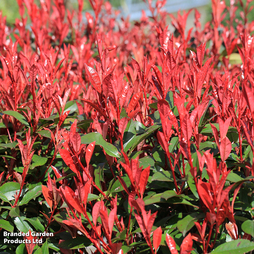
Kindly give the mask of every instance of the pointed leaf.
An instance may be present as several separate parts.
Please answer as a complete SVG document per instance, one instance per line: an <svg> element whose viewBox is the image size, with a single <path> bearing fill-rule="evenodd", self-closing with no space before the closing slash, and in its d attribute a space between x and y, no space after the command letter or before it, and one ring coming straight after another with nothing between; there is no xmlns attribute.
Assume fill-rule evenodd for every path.
<svg viewBox="0 0 254 254"><path fill-rule="evenodd" d="M178 254L178 252L176 248L176 244L173 238L168 234L166 234L166 241L167 245L169 248L171 252L171 254Z"/></svg>
<svg viewBox="0 0 254 254"><path fill-rule="evenodd" d="M220 245L211 252L211 254L229 254L227 253L236 254L240 254L249 252L253 250L254 250L254 242L244 239L237 239L239 240L234 240Z"/></svg>
<svg viewBox="0 0 254 254"><path fill-rule="evenodd" d="M102 146L107 154L113 157L115 157L120 158L119 153L116 147L110 143L109 143L105 141L100 133L89 133L81 137L81 143L84 144L89 144L93 142L96 142L96 144Z"/></svg>
<svg viewBox="0 0 254 254"><path fill-rule="evenodd" d="M190 254L192 250L193 241L192 238L191 234L189 233L184 239L181 245L180 250L180 254Z"/></svg>
<svg viewBox="0 0 254 254"><path fill-rule="evenodd" d="M91 67L86 64L85 65L86 72L93 87L94 87L97 92L101 93L101 81L99 76L97 72Z"/></svg>
<svg viewBox="0 0 254 254"><path fill-rule="evenodd" d="M15 118L23 124L27 126L29 126L29 125L25 117L21 114L15 111L14 111L8 110L10 111L5 111L2 113L10 116L13 116ZM1 116L1 112L0 114Z"/></svg>
<svg viewBox="0 0 254 254"><path fill-rule="evenodd" d="M156 252L157 250L160 245L162 236L162 231L161 227L159 227L154 231L153 236L153 246L155 250Z"/></svg>
<svg viewBox="0 0 254 254"><path fill-rule="evenodd" d="M94 142L90 143L86 149L86 153L85 157L86 161L86 164L89 165L91 158L92 157L95 146L95 142L96 144L95 140Z"/></svg>

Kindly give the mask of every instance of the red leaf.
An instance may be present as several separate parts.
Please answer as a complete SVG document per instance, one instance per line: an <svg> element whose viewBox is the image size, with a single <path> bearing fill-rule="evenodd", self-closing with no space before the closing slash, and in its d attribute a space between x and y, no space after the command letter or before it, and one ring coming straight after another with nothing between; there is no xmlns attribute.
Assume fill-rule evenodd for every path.
<svg viewBox="0 0 254 254"><path fill-rule="evenodd" d="M142 171L139 183L140 192L141 196L142 199L143 197L144 191L145 191L148 180L150 173L150 166L148 167Z"/></svg>
<svg viewBox="0 0 254 254"><path fill-rule="evenodd" d="M113 201L114 205L114 207L111 211L108 218L108 223L110 236L111 238L114 222L114 220L117 214L117 195L116 197Z"/></svg>
<svg viewBox="0 0 254 254"><path fill-rule="evenodd" d="M148 220L146 226L149 237L151 232L157 213L158 212L156 212L150 216L150 212L152 211L149 211L147 216L148 218ZM143 218L144 216L144 212L146 213L144 209L142 212Z"/></svg>
<svg viewBox="0 0 254 254"><path fill-rule="evenodd" d="M119 125L119 132L123 135L125 130L128 123L128 119L129 118L125 117L121 119L120 118Z"/></svg>
<svg viewBox="0 0 254 254"><path fill-rule="evenodd" d="M5 171L3 171L0 175L0 184L1 184L3 176L4 176Z"/></svg>
<svg viewBox="0 0 254 254"><path fill-rule="evenodd" d="M72 171L78 175L80 173L77 170L72 158L69 152L70 151L68 151L65 149L59 149L59 152L62 158L66 164Z"/></svg>
<svg viewBox="0 0 254 254"><path fill-rule="evenodd" d="M65 198L66 203L70 205L76 210L80 213L83 214L83 210L81 206L80 205L79 201L76 201L78 200L73 197L75 197L75 193L74 192L70 187L66 186L62 186L61 185L60 190Z"/></svg>
<svg viewBox="0 0 254 254"><path fill-rule="evenodd" d="M87 201L88 195L90 192L91 188L92 178L89 178L91 179L87 182L86 183L84 187L84 202L83 200L85 207L85 211L87 206Z"/></svg>
<svg viewBox="0 0 254 254"><path fill-rule="evenodd" d="M36 76L37 73L36 73L38 70L38 68L33 64L30 69L30 73L31 83L34 83Z"/></svg>
<svg viewBox="0 0 254 254"><path fill-rule="evenodd" d="M230 223L226 223L225 226L228 233L233 240L239 239L238 238L238 232L237 225L235 223L229 222Z"/></svg>
<svg viewBox="0 0 254 254"><path fill-rule="evenodd" d="M187 143L190 139L192 135L192 125L188 114L186 114L182 122L182 131L184 135L184 138L187 140L182 139L183 142Z"/></svg>
<svg viewBox="0 0 254 254"><path fill-rule="evenodd" d="M93 24L93 16L88 12L85 13L85 15L88 23L92 28ZM83 1L80 2L83 4Z"/></svg>
<svg viewBox="0 0 254 254"><path fill-rule="evenodd" d="M59 70L61 65L65 59L65 58L61 60L60 61L54 71L54 75L56 75L57 71Z"/></svg>
<svg viewBox="0 0 254 254"><path fill-rule="evenodd" d="M58 179L62 177L62 175L58 169L52 165L51 166L51 167L53 170L57 178ZM58 182L61 184L64 182L61 180Z"/></svg>
<svg viewBox="0 0 254 254"><path fill-rule="evenodd" d="M180 252L180 254L190 254L192 250L192 248L193 242L192 237L190 233L184 238L182 245L181 243Z"/></svg>
<svg viewBox="0 0 254 254"><path fill-rule="evenodd" d="M70 135L72 135L76 134L77 126L77 119L75 119L75 120L71 126L70 131Z"/></svg>
<svg viewBox="0 0 254 254"><path fill-rule="evenodd" d="M85 157L87 166L89 165L91 158L92 157L95 146L95 142L96 144L95 140L94 142L89 144L86 150L86 154Z"/></svg>
<svg viewBox="0 0 254 254"><path fill-rule="evenodd" d="M34 240L38 238L37 237L33 237L32 234L32 233L29 229L29 236L24 236L25 240L26 239L25 243L27 251L28 254L32 254L33 252L33 250L36 244Z"/></svg>
<svg viewBox="0 0 254 254"><path fill-rule="evenodd" d="M120 176L117 176L118 179L124 189L129 196L129 192L128 188L123 180Z"/></svg>
<svg viewBox="0 0 254 254"><path fill-rule="evenodd" d="M214 210L213 209L212 205L212 201L211 198L212 200L211 194L209 196L209 193L211 193L210 185L209 183L202 182L199 178L198 182L198 186L197 187L198 193L203 202L210 211Z"/></svg>
<svg viewBox="0 0 254 254"><path fill-rule="evenodd" d="M136 60L132 58L132 64L133 68L137 71L140 81L142 82L141 70L139 64Z"/></svg>
<svg viewBox="0 0 254 254"><path fill-rule="evenodd" d="M111 238L110 235L109 225L108 216L106 208L105 209L104 211L103 207L101 207L100 211L100 215L103 226L105 230L106 235L110 238Z"/></svg>
<svg viewBox="0 0 254 254"><path fill-rule="evenodd" d="M162 87L162 75L157 66L153 65L150 67L152 67L156 75L157 79L159 82L160 87Z"/></svg>
<svg viewBox="0 0 254 254"><path fill-rule="evenodd" d="M58 125L61 126L64 121L70 112L70 110L67 111L63 113L65 114L60 115L60 117Z"/></svg>
<svg viewBox="0 0 254 254"><path fill-rule="evenodd" d="M135 217L137 221L142 233L143 233L144 237L146 240L147 242L149 238L149 236L146 229L144 222L141 217L140 215L136 214L135 213Z"/></svg>
<svg viewBox="0 0 254 254"><path fill-rule="evenodd" d="M250 86L246 84L243 87L243 95L245 98L247 102L251 112L254 113L254 98L253 85L252 83L252 87L248 87Z"/></svg>
<svg viewBox="0 0 254 254"><path fill-rule="evenodd" d="M142 95L142 92L137 93L132 96L132 97L128 107L126 111L128 115L133 109L134 109Z"/></svg>
<svg viewBox="0 0 254 254"><path fill-rule="evenodd" d="M96 203L93 207L92 212L92 216L94 225L96 225L100 210L101 204L102 201L100 201Z"/></svg>
<svg viewBox="0 0 254 254"><path fill-rule="evenodd" d="M90 81L92 85L98 93L101 93L101 81L99 76L97 72L91 67L86 64L85 63L85 68Z"/></svg>
<svg viewBox="0 0 254 254"><path fill-rule="evenodd" d="M103 113L103 109L102 109L96 104L91 101L84 99L82 99L83 101L87 103L95 109L102 115L107 119L108 118L106 114L105 113L104 111Z"/></svg>
<svg viewBox="0 0 254 254"><path fill-rule="evenodd" d="M218 119L220 131L220 136L221 140L225 138L228 131L229 126L232 119L232 117L229 117L225 122L220 118Z"/></svg>
<svg viewBox="0 0 254 254"><path fill-rule="evenodd" d="M166 241L167 245L169 248L171 252L171 254L178 254L178 252L176 248L176 244L173 238L168 234L166 234Z"/></svg>
<svg viewBox="0 0 254 254"><path fill-rule="evenodd" d="M155 250L156 253L159 246L160 246L162 235L162 231L161 227L159 227L154 231L153 236L153 246Z"/></svg>
<svg viewBox="0 0 254 254"><path fill-rule="evenodd" d="M168 102L164 100L159 100L157 104L159 113L160 114L163 130L166 140L166 142L168 142L173 132L172 127L172 123L176 129L177 127L177 121L174 115L169 106Z"/></svg>
<svg viewBox="0 0 254 254"><path fill-rule="evenodd" d="M73 134L75 135L70 135L70 141L75 152L78 153L81 145L81 138L79 134L77 133Z"/></svg>
<svg viewBox="0 0 254 254"><path fill-rule="evenodd" d="M201 97L201 93L205 79L208 73L209 68L211 63L213 59L213 57L209 59L208 59L197 76L198 79L197 92L199 98Z"/></svg>
<svg viewBox="0 0 254 254"><path fill-rule="evenodd" d="M115 244L111 244L110 246L112 250L112 254L124 254L123 250L121 249L122 245L122 243L113 243Z"/></svg>
<svg viewBox="0 0 254 254"><path fill-rule="evenodd" d="M46 186L42 185L42 193L47 203L50 207L51 208L52 208L53 202L52 197L52 193L50 196L50 192L49 190Z"/></svg>
<svg viewBox="0 0 254 254"><path fill-rule="evenodd" d="M225 138L221 140L220 146L219 149L222 161L225 161L227 159L231 152L232 146L230 141L226 136Z"/></svg>
<svg viewBox="0 0 254 254"><path fill-rule="evenodd" d="M206 43L204 43L200 45L197 49L197 57L200 69L202 66L203 60L205 53Z"/></svg>
<svg viewBox="0 0 254 254"><path fill-rule="evenodd" d="M120 162L122 166L125 170L130 180L133 187L135 187L135 183L133 178L133 174L131 169L128 165L123 163L124 162Z"/></svg>
<svg viewBox="0 0 254 254"><path fill-rule="evenodd" d="M220 147L219 138L218 131L216 127L212 124L210 123L214 136L217 146Z"/></svg>

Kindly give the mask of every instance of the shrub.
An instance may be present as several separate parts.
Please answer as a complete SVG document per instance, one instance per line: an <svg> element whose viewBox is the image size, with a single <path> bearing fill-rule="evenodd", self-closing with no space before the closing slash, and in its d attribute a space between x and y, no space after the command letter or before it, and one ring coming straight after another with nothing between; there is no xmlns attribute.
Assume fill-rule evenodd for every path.
<svg viewBox="0 0 254 254"><path fill-rule="evenodd" d="M253 153L254 88L253 56L254 50L253 39L250 35L254 22L238 23L236 29L222 24L225 5L223 1L212 0L213 21L206 24L203 31L199 22L200 14L195 10L195 27L186 32L185 26L189 12L178 13L177 18L170 16L178 34L169 32L166 21L168 15L163 9L164 1L157 1L154 7L147 1L152 14L149 18L143 13L141 20L131 25L128 19L117 19L119 13L113 10L109 2L89 0L95 14L85 13L86 23L82 19L82 0L78 1L78 10L74 12L65 9L63 0L43 0L39 8L32 0L18 1L21 18L15 22L15 27L7 27L4 18L0 16L0 48L1 52L0 87L1 100L0 137L0 200L0 224L2 234L0 248L3 253L167 253L229 253L244 253L254 250L253 197L253 178L254 174ZM31 27L27 28L25 8L31 20Z"/></svg>

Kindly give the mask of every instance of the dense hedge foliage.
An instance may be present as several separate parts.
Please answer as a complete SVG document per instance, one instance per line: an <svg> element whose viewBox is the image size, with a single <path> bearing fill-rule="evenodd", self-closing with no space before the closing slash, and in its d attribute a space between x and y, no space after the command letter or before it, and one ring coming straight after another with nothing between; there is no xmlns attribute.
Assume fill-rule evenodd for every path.
<svg viewBox="0 0 254 254"><path fill-rule="evenodd" d="M247 2L243 9L242 19L235 19L236 7L226 7L224 1L212 0L213 20L201 28L199 11L193 10L180 13L175 17L163 11L164 1L157 1L155 7L148 1L151 17L147 17L144 12L141 20L131 24L128 19L120 19L118 12L112 9L110 3L102 0L89 0L95 14L86 13L84 23L81 0L77 12L66 10L62 0L42 0L39 8L32 0L18 0L21 18L15 22L15 27L7 27L5 20L0 14L0 190L0 225L1 229L0 246L1 253L109 253L179 253L244 253L254 250L253 194L254 108L254 41L251 35L254 25L245 18L250 10ZM190 11L195 12L195 26L186 32L186 21ZM167 21L169 17L176 31L169 31ZM230 22L222 23L228 10L230 14ZM26 7L32 25L27 27Z"/></svg>

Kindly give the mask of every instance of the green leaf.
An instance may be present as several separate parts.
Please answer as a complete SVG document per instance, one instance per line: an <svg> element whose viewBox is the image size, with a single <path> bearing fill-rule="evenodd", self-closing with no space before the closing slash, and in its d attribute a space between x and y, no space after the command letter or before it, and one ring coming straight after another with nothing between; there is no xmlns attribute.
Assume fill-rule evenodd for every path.
<svg viewBox="0 0 254 254"><path fill-rule="evenodd" d="M169 152L172 153L177 145L179 141L179 137L173 137L172 139L171 137L169 148Z"/></svg>
<svg viewBox="0 0 254 254"><path fill-rule="evenodd" d="M48 159L46 157L42 157L35 154L34 154L32 158L32 164L30 166L31 169L35 169L33 168L41 166L45 165Z"/></svg>
<svg viewBox="0 0 254 254"><path fill-rule="evenodd" d="M139 144L154 132L160 128L162 126L156 125L152 125L154 126L150 126L149 129L148 127L145 133L141 135L136 136L136 137L130 150L129 154L131 154L131 153L138 145Z"/></svg>
<svg viewBox="0 0 254 254"><path fill-rule="evenodd" d="M145 126L141 123L140 122L131 120L132 121L129 121L127 125L124 133L123 142L124 151L126 152L131 148L135 141L136 136L137 134L141 134L145 132Z"/></svg>
<svg viewBox="0 0 254 254"><path fill-rule="evenodd" d="M43 254L49 254L49 250L47 240L46 240L42 246L41 249Z"/></svg>
<svg viewBox="0 0 254 254"><path fill-rule="evenodd" d="M153 109L158 109L157 104L157 102L149 104L149 107Z"/></svg>
<svg viewBox="0 0 254 254"><path fill-rule="evenodd" d="M115 193L123 191L125 189L122 186L122 185L118 179L116 180L113 179L114 183L110 191L110 192ZM123 176L125 177L121 177L122 179L125 183L128 188L131 184L130 180L128 176Z"/></svg>
<svg viewBox="0 0 254 254"><path fill-rule="evenodd" d="M24 220L28 221L35 229L37 231L44 232L45 230L44 226L42 225L38 218L38 217L34 218L24 218Z"/></svg>
<svg viewBox="0 0 254 254"><path fill-rule="evenodd" d="M164 203L166 202L165 199L162 198L162 193L157 193L159 194L156 194L148 198L144 198L144 201L145 205L148 205L156 203Z"/></svg>
<svg viewBox="0 0 254 254"><path fill-rule="evenodd" d="M0 128L6 128L5 124L2 122L0 122Z"/></svg>
<svg viewBox="0 0 254 254"><path fill-rule="evenodd" d="M52 139L51 138L51 134L50 131L46 130L40 130L42 131L38 131L37 133L42 136L48 138Z"/></svg>
<svg viewBox="0 0 254 254"><path fill-rule="evenodd" d="M41 194L42 190L42 189L41 185L37 186L39 185L36 186L32 189L27 192L23 197L23 199L17 204L20 206L21 206L28 203L31 199L33 199L37 197Z"/></svg>
<svg viewBox="0 0 254 254"><path fill-rule="evenodd" d="M24 254L25 252L25 243L23 243L19 245L18 246L15 253L18 254Z"/></svg>
<svg viewBox="0 0 254 254"><path fill-rule="evenodd" d="M90 245L91 243L89 239L84 236L80 237L77 237L73 239L66 240L60 243L59 246L60 248L67 249L73 249L71 250L75 249L84 248Z"/></svg>
<svg viewBox="0 0 254 254"><path fill-rule="evenodd" d="M100 196L90 193L88 195L87 202L94 201L92 200L97 200L99 197Z"/></svg>
<svg viewBox="0 0 254 254"><path fill-rule="evenodd" d="M0 157L2 157L16 160L17 159L13 157L8 155L0 155Z"/></svg>
<svg viewBox="0 0 254 254"><path fill-rule="evenodd" d="M252 236L253 238L254 236L254 221L252 220L246 220L242 225L241 227L244 232Z"/></svg>
<svg viewBox="0 0 254 254"><path fill-rule="evenodd" d="M118 152L117 148L113 145L105 141L100 133L89 133L81 137L81 143L84 144L89 144L95 141L96 143L96 145L98 145L102 146L106 153L111 156L114 157L120 158L119 152Z"/></svg>
<svg viewBox="0 0 254 254"><path fill-rule="evenodd" d="M62 180L71 178L72 180L73 176L76 176L76 173L71 173L66 176L64 176L62 177L57 179L56 182L58 182Z"/></svg>
<svg viewBox="0 0 254 254"><path fill-rule="evenodd" d="M69 114L73 114L74 112L78 111L78 107L77 106L76 101L68 101L65 106L64 112L65 112L70 110Z"/></svg>
<svg viewBox="0 0 254 254"><path fill-rule="evenodd" d="M143 168L147 168L149 166L153 167L155 162L153 158L150 156L146 156L140 159L139 160L139 165L140 167L143 166Z"/></svg>
<svg viewBox="0 0 254 254"><path fill-rule="evenodd" d="M90 125L93 121L92 119L86 119L84 120L83 120L79 122L78 121L77 127L78 127L83 130L87 130Z"/></svg>
<svg viewBox="0 0 254 254"><path fill-rule="evenodd" d="M8 201L15 199L14 195L18 194L20 189L20 184L16 182L8 182L4 184L0 187L0 193L6 197Z"/></svg>
<svg viewBox="0 0 254 254"><path fill-rule="evenodd" d="M235 182L233 183L240 181L245 180L238 175L236 173L230 172L227 177L227 180L231 182Z"/></svg>
<svg viewBox="0 0 254 254"><path fill-rule="evenodd" d="M8 110L10 111L5 111L2 113L10 116L12 116L23 124L27 125L25 126L29 126L29 125L25 117L21 114L16 111L14 111Z"/></svg>
<svg viewBox="0 0 254 254"><path fill-rule="evenodd" d="M167 190L169 191L165 191L161 196L163 199L168 200L170 198L177 196L179 196L176 192L172 190Z"/></svg>
<svg viewBox="0 0 254 254"><path fill-rule="evenodd" d="M33 250L33 254L43 254L42 249L37 245L36 245Z"/></svg>
<svg viewBox="0 0 254 254"><path fill-rule="evenodd" d="M169 91L166 96L166 102L167 100L169 104L171 109L172 110L174 106L174 104L173 91Z"/></svg>
<svg viewBox="0 0 254 254"><path fill-rule="evenodd" d="M95 180L95 184L101 189L102 189L101 182L105 182L103 177L103 173L104 163L102 163L98 165L96 169L95 167L94 174Z"/></svg>
<svg viewBox="0 0 254 254"><path fill-rule="evenodd" d="M223 244L219 246L214 250L210 253L215 254L241 254L254 250L254 242L244 239L237 239L239 240L234 240Z"/></svg>
<svg viewBox="0 0 254 254"><path fill-rule="evenodd" d="M11 204L8 199L4 194L0 193L0 200L2 200Z"/></svg>
<svg viewBox="0 0 254 254"><path fill-rule="evenodd" d="M20 216L20 211L18 206L16 207L14 207L10 209L9 216L13 218L13 217L17 217Z"/></svg>
<svg viewBox="0 0 254 254"><path fill-rule="evenodd" d="M173 180L172 173L169 171L163 171L165 170L157 172L152 176L151 182L152 181L156 181L169 182L173 182Z"/></svg>
<svg viewBox="0 0 254 254"><path fill-rule="evenodd" d="M2 228L10 232L13 232L14 228L14 226L12 226L10 222L6 220L0 219L0 228Z"/></svg>
<svg viewBox="0 0 254 254"><path fill-rule="evenodd" d="M236 53L233 53L229 55L229 63L232 65L238 64L242 64L242 60L240 54ZM225 57L228 58L228 56Z"/></svg>
<svg viewBox="0 0 254 254"><path fill-rule="evenodd" d="M185 236L188 231L195 225L194 222L198 221L197 214L197 213L193 214L188 215L182 219L177 222L177 227L180 232L182 232L183 236Z"/></svg>
<svg viewBox="0 0 254 254"><path fill-rule="evenodd" d="M29 230L33 231L33 230L25 220L27 218L23 217L17 217L14 219L14 223L19 231L25 233L27 233Z"/></svg>
<svg viewBox="0 0 254 254"><path fill-rule="evenodd" d="M17 146L17 142L15 141L11 143L5 143L7 144L2 143L0 144L0 148L6 148L4 149L9 148L15 148Z"/></svg>

